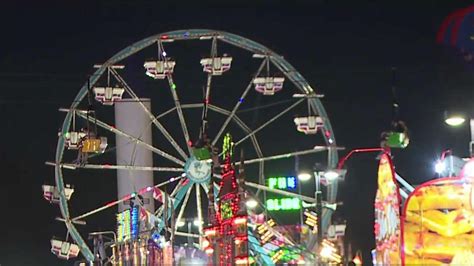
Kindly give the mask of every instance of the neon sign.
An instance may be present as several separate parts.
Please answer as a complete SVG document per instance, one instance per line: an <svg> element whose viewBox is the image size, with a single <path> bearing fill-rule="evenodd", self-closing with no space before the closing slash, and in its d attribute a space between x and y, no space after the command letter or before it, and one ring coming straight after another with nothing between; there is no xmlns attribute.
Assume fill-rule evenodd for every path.
<svg viewBox="0 0 474 266"><path fill-rule="evenodd" d="M139 206L134 206L133 208L129 209L117 214L117 240L120 242L126 241L130 239L134 239L138 238L139 230Z"/></svg>
<svg viewBox="0 0 474 266"><path fill-rule="evenodd" d="M134 239L138 238L139 230L139 206L134 206L131 210L131 230L130 228L131 233L131 237Z"/></svg>
<svg viewBox="0 0 474 266"><path fill-rule="evenodd" d="M130 210L126 210L122 212L117 214L117 240L120 242L128 240L130 237L131 233L130 228L131 230L130 221Z"/></svg>
<svg viewBox="0 0 474 266"><path fill-rule="evenodd" d="M296 189L297 185L297 181L296 177L292 176L288 176L286 177L271 177L267 179L267 183L269 188L274 189L284 189L284 190L288 189L292 190Z"/></svg>
<svg viewBox="0 0 474 266"><path fill-rule="evenodd" d="M291 197L281 197L277 198L271 198L267 199L266 204L267 210L271 211L290 210L297 210L301 209L301 202L299 198ZM294 176L279 176L267 178L267 186L272 189L289 190L295 190L297 187L297 178Z"/></svg>
<svg viewBox="0 0 474 266"><path fill-rule="evenodd" d="M271 211L288 210L297 210L301 209L301 205L300 200L299 198L280 198L276 199L267 199L266 203L267 209L267 210Z"/></svg>

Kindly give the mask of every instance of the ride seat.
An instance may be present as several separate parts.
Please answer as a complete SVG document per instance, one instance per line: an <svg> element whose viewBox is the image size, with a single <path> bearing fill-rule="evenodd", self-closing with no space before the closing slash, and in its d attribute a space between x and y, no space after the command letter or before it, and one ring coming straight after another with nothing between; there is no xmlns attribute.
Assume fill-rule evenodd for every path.
<svg viewBox="0 0 474 266"><path fill-rule="evenodd" d="M285 79L282 77L258 77L253 80L255 87L256 91L263 94L264 95L273 95L277 92L281 90L282 90L284 81Z"/></svg>
<svg viewBox="0 0 474 266"><path fill-rule="evenodd" d="M294 121L297 127L297 130L306 134L307 135L312 134L316 134L318 130L318 128L322 128L324 124L322 118L318 116L309 116L305 117L298 117L294 119Z"/></svg>
<svg viewBox="0 0 474 266"><path fill-rule="evenodd" d="M200 63L203 67L203 71L209 73L213 75L223 75L221 74L227 71L231 68L232 57L226 56L224 55L223 57L205 58L201 59Z"/></svg>
<svg viewBox="0 0 474 266"><path fill-rule="evenodd" d="M168 60L149 61L145 61L144 66L146 70L146 75L155 79L164 79L168 74L172 74L174 72L174 68L176 64L176 62L171 60L166 59Z"/></svg>
<svg viewBox="0 0 474 266"><path fill-rule="evenodd" d="M93 90L95 95L95 99L100 102L104 105L113 105L115 101L118 101L122 99L122 96L124 92L124 88L118 87L94 87Z"/></svg>

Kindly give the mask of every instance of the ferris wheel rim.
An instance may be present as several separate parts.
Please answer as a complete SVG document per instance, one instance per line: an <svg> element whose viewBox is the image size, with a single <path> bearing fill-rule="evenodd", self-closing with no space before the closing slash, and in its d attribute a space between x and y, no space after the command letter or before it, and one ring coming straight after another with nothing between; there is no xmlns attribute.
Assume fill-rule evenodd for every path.
<svg viewBox="0 0 474 266"><path fill-rule="evenodd" d="M130 45L120 51L114 55L98 68L91 77L89 81L81 87L64 119L61 129L61 133L65 133L69 131L72 117L72 110L76 109L80 102L87 94L89 84L96 84L99 78L108 67L118 62L159 41L199 39L203 37L215 37L224 42L251 52L268 56L269 60L282 71L284 75L290 79L297 89L306 94L314 93L313 89L302 75L289 63L283 58L265 46L244 37L234 34L222 31L203 29L189 29L183 30L171 31L157 34L141 40ZM61 164L64 151L65 142L63 137L58 137L55 160L55 182L58 188L60 210L68 231L74 239L80 248L81 252L87 260L92 260L94 257L88 246L84 241L70 219L69 206L64 191L65 187L62 172ZM323 119L324 127L331 132L333 132L329 119L321 102L317 98L307 99L313 107ZM337 162L337 150L328 150L328 166L333 167ZM330 201L334 201L337 193L337 184L333 184L328 191L328 197ZM323 224L328 224L328 219L331 214L331 210L326 210L323 214ZM334 134L331 134L332 141L331 145L336 146L336 140ZM323 133L324 141L328 144L328 137Z"/></svg>

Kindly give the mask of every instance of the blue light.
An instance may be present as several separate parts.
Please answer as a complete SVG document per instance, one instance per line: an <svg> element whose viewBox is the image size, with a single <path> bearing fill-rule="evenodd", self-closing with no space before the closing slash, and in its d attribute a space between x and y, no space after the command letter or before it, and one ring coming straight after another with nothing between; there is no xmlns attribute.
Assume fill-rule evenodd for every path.
<svg viewBox="0 0 474 266"><path fill-rule="evenodd" d="M242 98L240 98L239 101L241 103L243 103L244 99Z"/></svg>
<svg viewBox="0 0 474 266"><path fill-rule="evenodd" d="M131 233L132 239L134 239L138 238L139 230L139 208L140 207L136 206L132 208L131 213Z"/></svg>
<svg viewBox="0 0 474 266"><path fill-rule="evenodd" d="M160 235L159 234L155 232L155 233L152 234L152 239L156 242L158 242L160 237Z"/></svg>
<svg viewBox="0 0 474 266"><path fill-rule="evenodd" d="M297 185L297 182L295 177L293 176L289 176L291 177L287 177L287 187L291 189L295 189Z"/></svg>

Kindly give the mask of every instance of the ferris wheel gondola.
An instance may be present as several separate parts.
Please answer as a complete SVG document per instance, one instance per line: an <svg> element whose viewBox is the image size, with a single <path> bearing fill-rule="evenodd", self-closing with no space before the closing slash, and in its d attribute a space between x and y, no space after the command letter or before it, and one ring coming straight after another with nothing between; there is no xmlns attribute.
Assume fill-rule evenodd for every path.
<svg viewBox="0 0 474 266"><path fill-rule="evenodd" d="M207 198L217 197L220 188L215 181L223 177L212 168L219 169L219 159L215 159L218 153L215 148L231 124L243 133L241 139L237 138L233 145L253 150L255 157L241 161L246 165L256 165L255 176L259 183L252 186L260 190L264 190L265 174L265 166L275 160L286 160L295 156L327 152L327 166L335 165L337 161L337 148L329 120L319 99L311 96L306 99L311 112L306 116L307 121L298 120L301 129L306 122L307 133L315 133L313 128L325 130L321 137L325 145L307 147L298 151L290 151L279 143L275 144L275 153L262 150L260 132L264 131L278 120L291 125L291 120L281 120L305 100L297 100L282 111L275 109L270 119L253 129L248 126L249 122L242 118L238 111L244 100L255 92L270 96L280 91L279 96L291 90L306 95L313 95L314 91L301 75L284 59L260 44L233 34L223 32L203 30L188 30L156 35L136 43L118 53L101 65L79 92L70 108L62 110L67 112L60 135L55 162L48 165L54 165L56 172L55 181L59 191L58 200L64 221L69 233L87 260L92 260L94 256L87 244L74 226L74 222L102 212L121 203L137 200L137 196L154 191L157 196L161 195L161 201L157 200L160 207L154 212L143 212L152 222L153 228L147 228L156 236L163 234L197 236L201 238L204 236L203 226L205 218L203 211L209 199L201 196L203 189ZM64 192L64 177L82 169L93 171L121 170L134 171L146 171L154 173L160 178L169 178L159 184L135 189L126 195L82 214L73 216L70 211L73 207L67 201ZM162 41L208 40L212 39L211 55L200 61L207 78L204 91L204 102L201 97L197 102L182 104L178 94L185 91L178 87L174 75L175 62L164 52ZM123 99L107 97L97 99L100 88L116 88L108 82L106 86L95 86L105 73L114 78L123 90L119 97L130 97L128 102L136 103L150 120L148 124L169 142L169 147L148 143L138 135L134 135L111 124L106 118L96 117L100 112L96 113L90 100L92 91L95 99L105 105L111 105ZM158 80L167 79L174 107L167 109L158 105L155 109L148 108L144 105L139 93L125 79L128 75L123 75L111 66L131 56L138 56L137 52L158 43L158 57L156 61L145 60L146 75ZM243 91L229 90L229 97L235 97L235 105L228 107L220 105L219 99L210 100L211 91L213 77L221 75L230 70L232 61L240 58L217 53L217 40L256 54L265 54L264 59L255 73L248 79L248 84ZM150 151L163 159L160 166L146 166L130 164L110 163L102 154L107 146L107 140L104 133L122 137L134 145ZM186 214L185 210L190 203L195 206L194 210L199 220L197 234L182 233L176 225ZM194 144L190 136L191 126L185 118L188 112L201 112L202 123L198 140ZM79 165L67 161L63 155L70 149L74 149L85 155L94 152L94 164L83 159ZM208 119L208 111L224 117L224 123L211 134L207 129ZM182 130L178 133L166 130L172 126L163 122L163 118L175 112L177 116L175 127ZM255 253L265 253L260 242L251 240L248 247ZM280 72L282 77L271 74L261 75L262 69L270 64ZM328 202L334 202L338 185L328 186ZM76 131L76 116L88 122L86 130ZM325 209L322 223L328 225L331 212ZM167 193L154 189L165 185L170 186L172 191ZM79 110L80 104L87 104L89 110ZM271 261L267 254L262 263ZM190 200L192 192L196 196L196 200ZM181 142L188 144L184 149L180 146ZM175 140L184 136L184 141L180 142ZM249 187L254 183L246 181ZM285 81L285 90L281 92ZM256 239L253 235L248 239ZM235 92L240 94L231 96ZM178 215L172 220L174 214Z"/></svg>
<svg viewBox="0 0 474 266"><path fill-rule="evenodd" d="M55 186L47 185L43 185L42 187L43 191L43 195L44 199L54 204L58 204L60 199L59 193L60 193L57 187ZM71 197L74 191L74 190L71 186L67 184L64 189L64 193L66 200L70 200Z"/></svg>

